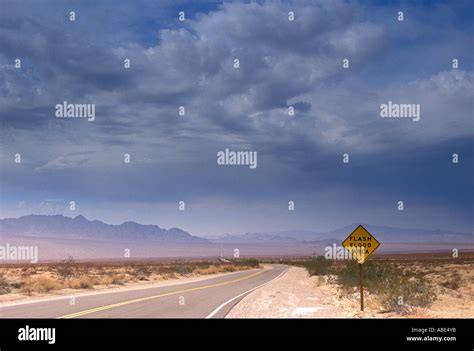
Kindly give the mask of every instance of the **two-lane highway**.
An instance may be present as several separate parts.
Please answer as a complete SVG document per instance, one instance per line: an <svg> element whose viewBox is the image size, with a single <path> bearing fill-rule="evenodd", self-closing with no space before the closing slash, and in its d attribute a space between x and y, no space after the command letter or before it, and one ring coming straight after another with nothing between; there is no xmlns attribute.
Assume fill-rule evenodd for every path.
<svg viewBox="0 0 474 351"><path fill-rule="evenodd" d="M149 287L141 289L127 289L110 292L105 291L95 294L76 296L73 301L70 296L59 297L37 301L29 301L11 304L0 304L0 318L223 318L235 304L252 291L283 275L287 268L286 266L276 265L269 269L255 269L233 273L198 281L165 286Z"/></svg>

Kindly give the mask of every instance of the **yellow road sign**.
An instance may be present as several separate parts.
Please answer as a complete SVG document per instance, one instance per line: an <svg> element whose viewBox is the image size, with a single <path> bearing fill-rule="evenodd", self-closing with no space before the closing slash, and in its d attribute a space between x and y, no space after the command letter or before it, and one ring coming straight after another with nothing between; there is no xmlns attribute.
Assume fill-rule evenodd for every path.
<svg viewBox="0 0 474 351"><path fill-rule="evenodd" d="M371 234L361 225L359 225L343 242L342 244L351 254L359 263L363 263L380 245L376 238Z"/></svg>

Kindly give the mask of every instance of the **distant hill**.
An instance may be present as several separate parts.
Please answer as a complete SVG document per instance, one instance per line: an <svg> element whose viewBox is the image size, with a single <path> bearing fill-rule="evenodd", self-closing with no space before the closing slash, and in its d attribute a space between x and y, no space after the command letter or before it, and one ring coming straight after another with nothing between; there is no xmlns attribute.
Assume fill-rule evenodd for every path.
<svg viewBox="0 0 474 351"><path fill-rule="evenodd" d="M313 243L324 243L328 242L341 241L345 238L356 228L358 224L352 224L332 231L324 232L303 230L301 231L296 230L256 233L247 233L240 235L224 235L213 239L214 242L233 243L243 242L248 243L254 242L257 243L269 242L278 243L300 242ZM368 224L363 224L365 228L375 236L380 241L388 243L447 243L451 242L470 243L474 243L474 234L456 232L438 229L434 230L406 228L401 228L385 226L376 226Z"/></svg>
<svg viewBox="0 0 474 351"><path fill-rule="evenodd" d="M206 243L210 241L176 228L165 229L155 225L145 225L134 222L125 222L119 225L107 224L98 220L91 221L80 214L74 218L61 215L28 215L17 218L0 219L0 234L8 236L18 236L39 238L112 240L131 241L158 241L170 243ZM252 243L270 243L275 244L282 243L319 243L333 241L342 241L358 224L352 224L332 231L323 232L303 230L246 233L241 235L224 235L211 239L211 242L231 243L235 242ZM406 228L401 228L363 224L374 236L381 241L389 243L442 243L454 242L474 243L474 234L455 232L444 230L433 230Z"/></svg>
<svg viewBox="0 0 474 351"><path fill-rule="evenodd" d="M208 243L206 239L200 238L178 228L164 229L156 225L144 225L134 222L125 222L119 225L111 225L97 220L91 221L80 215L73 218L61 215L29 215L17 218L0 219L0 234L7 236L16 236L40 238L69 239L119 240L124 241L158 241L166 243Z"/></svg>
<svg viewBox="0 0 474 351"><path fill-rule="evenodd" d="M163 229L156 225L145 225L134 222L125 222L119 225L111 225L98 220L91 221L80 215L73 218L61 215L29 215L17 218L0 219L0 246L6 243L17 245L37 246L40 253L40 260L59 260L71 256L77 259L122 259L127 248L132 259L164 257L176 259L187 257L218 257L222 253L225 258L233 258L235 248L239 248L242 257L265 256L292 256L322 254L325 247L342 241L357 225L353 224L329 232L303 231L296 230L258 233L247 233L243 235L227 235L206 239L195 236L178 228ZM438 230L405 229L390 227L363 225L384 244L380 252L432 252L453 248L452 243L457 243L455 247L461 247L472 250L474 246L474 236L470 234Z"/></svg>

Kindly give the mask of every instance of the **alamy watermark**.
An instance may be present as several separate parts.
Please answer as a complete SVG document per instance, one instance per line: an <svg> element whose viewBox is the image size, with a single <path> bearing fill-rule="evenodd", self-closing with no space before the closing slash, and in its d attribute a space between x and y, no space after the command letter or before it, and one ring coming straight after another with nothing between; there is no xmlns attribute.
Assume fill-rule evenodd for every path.
<svg viewBox="0 0 474 351"><path fill-rule="evenodd" d="M30 263L38 263L38 246L24 246L10 245L8 242L4 245L0 245L0 261L30 261Z"/></svg>
<svg viewBox="0 0 474 351"><path fill-rule="evenodd" d="M88 121L95 121L95 104L73 104L65 101L61 104L57 104L55 107L56 112L55 113L56 118L87 118Z"/></svg>
<svg viewBox="0 0 474 351"><path fill-rule="evenodd" d="M46 341L50 344L55 344L55 334L56 328L41 328L31 327L27 325L23 328L18 328L18 341Z"/></svg>
<svg viewBox="0 0 474 351"><path fill-rule="evenodd" d="M349 250L342 246L338 246L334 243L333 245L329 245L325 247L325 259L332 260L363 260L368 254L367 249L361 246L353 247Z"/></svg>
<svg viewBox="0 0 474 351"><path fill-rule="evenodd" d="M421 114L420 104L404 104L394 103L391 101L389 101L380 105L380 117L385 118L410 118L416 122L420 120Z"/></svg>
<svg viewBox="0 0 474 351"><path fill-rule="evenodd" d="M247 165L251 169L257 168L257 151L232 151L227 148L223 151L219 151L217 154L217 164L221 166L222 165Z"/></svg>

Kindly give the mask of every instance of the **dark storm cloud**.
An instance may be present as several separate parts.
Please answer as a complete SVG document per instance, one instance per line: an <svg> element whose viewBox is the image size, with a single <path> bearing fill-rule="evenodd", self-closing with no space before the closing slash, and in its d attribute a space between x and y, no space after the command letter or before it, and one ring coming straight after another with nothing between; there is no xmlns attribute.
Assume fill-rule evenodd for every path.
<svg viewBox="0 0 474 351"><path fill-rule="evenodd" d="M185 23L176 21L178 8L189 9L190 3L138 1L117 6L112 2L96 6L89 3L9 3L0 16L0 115L2 123L2 186L6 200L22 187L26 197L60 195L110 203L144 202L157 203L175 202L180 198L205 201L209 197L235 201L235 212L249 201L283 202L293 195L306 200L324 191L335 196L327 206L337 208L343 191L350 193L367 192L366 197L380 197L395 201L397 194L408 194L421 204L432 201L441 208L451 206L461 211L468 203L467 195L454 198L450 184L440 189L439 182L469 185L470 180L463 174L445 171L433 176L432 172L446 163L453 151L472 158L472 107L474 76L468 63L457 70L451 70L451 56L445 57L445 50L464 58L466 51L466 24L460 25L456 6L439 30L437 20L444 8L434 8L420 20L423 7L408 7L410 21L401 25L394 20L395 6L373 7L336 1L299 2L227 3L194 9ZM257 170L216 166L216 153L226 148L259 151ZM406 120L384 120L379 117L380 104L389 100L422 104L421 122ZM54 119L54 105L66 101L73 103L95 103L97 116L94 122ZM19 168L12 164L12 155L21 151L26 161ZM342 164L342 153L351 154L349 168ZM73 8L78 21L70 23L66 14ZM440 36L415 36L418 29L423 33L442 32ZM13 68L14 58L22 58L22 70ZM132 164L123 165L123 153L131 154ZM342 69L343 58L350 58L350 69ZM131 69L123 69L124 58L131 59ZM288 106L295 106L296 116L288 117ZM178 116L178 106L185 106L186 116ZM288 11L295 11L295 22L288 21ZM423 62L428 47L431 62ZM233 68L235 58L240 60L240 69Z"/></svg>

